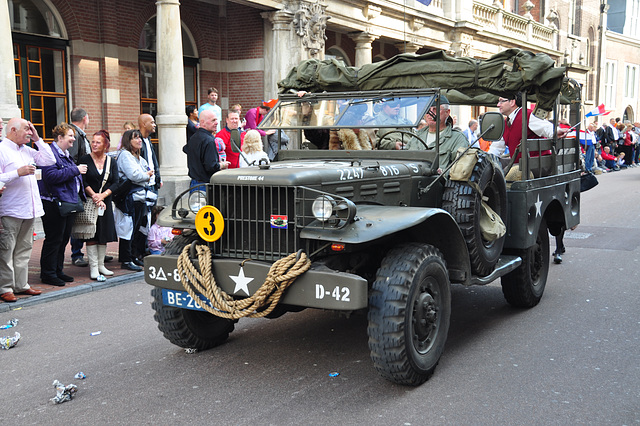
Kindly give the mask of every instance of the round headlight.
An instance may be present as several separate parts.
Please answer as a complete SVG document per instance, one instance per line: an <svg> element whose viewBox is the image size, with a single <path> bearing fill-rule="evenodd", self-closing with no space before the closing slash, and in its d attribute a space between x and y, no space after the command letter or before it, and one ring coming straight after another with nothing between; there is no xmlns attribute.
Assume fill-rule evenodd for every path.
<svg viewBox="0 0 640 426"><path fill-rule="evenodd" d="M323 222L329 220L333 213L333 208L335 204L334 199L326 195L322 195L315 199L312 205L312 213L316 219Z"/></svg>
<svg viewBox="0 0 640 426"><path fill-rule="evenodd" d="M188 199L189 205L190 210L195 214L203 207L206 205L206 197L205 192L196 190L190 194Z"/></svg>

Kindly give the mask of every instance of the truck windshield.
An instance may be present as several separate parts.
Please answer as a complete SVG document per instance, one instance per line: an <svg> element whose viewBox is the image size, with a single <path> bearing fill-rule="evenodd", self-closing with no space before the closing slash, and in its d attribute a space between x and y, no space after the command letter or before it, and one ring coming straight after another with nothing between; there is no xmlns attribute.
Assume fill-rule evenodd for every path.
<svg viewBox="0 0 640 426"><path fill-rule="evenodd" d="M434 101L434 94L427 95L387 96L357 97L334 97L324 98L320 95L305 96L298 98L282 98L260 123L259 129L271 129L275 128L284 129L323 128L337 129L342 128L378 128L382 126L387 127L391 124L397 128L407 128L416 127Z"/></svg>

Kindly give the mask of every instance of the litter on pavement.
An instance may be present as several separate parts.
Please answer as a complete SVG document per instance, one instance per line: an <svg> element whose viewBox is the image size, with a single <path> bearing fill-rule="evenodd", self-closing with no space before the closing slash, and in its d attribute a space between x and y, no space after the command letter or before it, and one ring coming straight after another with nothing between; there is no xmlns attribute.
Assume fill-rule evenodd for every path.
<svg viewBox="0 0 640 426"><path fill-rule="evenodd" d="M15 335L12 337L8 336L2 337L0 339L0 348L7 350L17 345L18 341L20 340L21 336L19 332L15 332Z"/></svg>
<svg viewBox="0 0 640 426"><path fill-rule="evenodd" d="M19 320L15 318L10 320L9 320L6 325L4 325L0 326L0 329L6 329L11 328L15 326L17 326Z"/></svg>
<svg viewBox="0 0 640 426"><path fill-rule="evenodd" d="M66 386L61 383L57 380L54 380L53 385L56 390L57 395L49 400L55 404L60 404L67 401L70 401L74 396L77 391L77 386L73 384L66 385Z"/></svg>

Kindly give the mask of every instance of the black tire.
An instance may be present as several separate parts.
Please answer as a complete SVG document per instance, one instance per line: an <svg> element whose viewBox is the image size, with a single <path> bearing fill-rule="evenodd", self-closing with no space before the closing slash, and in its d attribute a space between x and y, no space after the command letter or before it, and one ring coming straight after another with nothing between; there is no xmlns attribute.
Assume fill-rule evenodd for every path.
<svg viewBox="0 0 640 426"><path fill-rule="evenodd" d="M487 241L482 236L479 224L482 198L480 194L466 182L446 180L443 196L443 209L450 213L458 224L463 234L468 248L472 271L476 275L485 276L492 272L503 249L505 236L493 241ZM507 207L506 182L499 166L494 166L487 154L480 152L478 161L475 166L469 181L477 183L482 192L482 196L488 197L487 203L502 219L506 225Z"/></svg>
<svg viewBox="0 0 640 426"><path fill-rule="evenodd" d="M523 261L519 267L510 273L505 275L501 279L502 291L507 302L514 307L529 308L536 306L542 298L546 284L548 273L550 260L549 237L546 221L542 219L535 243L532 247L522 250L512 250L508 253L522 257Z"/></svg>
<svg viewBox="0 0 640 426"><path fill-rule="evenodd" d="M195 348L199 350L206 350L221 344L226 341L229 335L234 329L235 321L218 317L207 312L165 306L162 301L162 289L155 287L150 291L153 298L152 306L155 311L154 318L165 338L175 345L185 348ZM200 240L196 232L192 231L187 231L172 240L166 247L165 255L175 255L180 254L185 246L190 245L192 241Z"/></svg>
<svg viewBox="0 0 640 426"><path fill-rule="evenodd" d="M186 229L181 234L176 236L166 245L164 255L180 255L184 247L190 245L193 241L197 241L200 243L205 244L204 240L200 238L195 230Z"/></svg>
<svg viewBox="0 0 640 426"><path fill-rule="evenodd" d="M375 367L383 377L395 383L416 386L425 382L433 373L443 353L450 323L451 297L448 273L442 254L433 246L419 243L411 243L402 245L390 251L381 263L369 297L368 332L371 357Z"/></svg>

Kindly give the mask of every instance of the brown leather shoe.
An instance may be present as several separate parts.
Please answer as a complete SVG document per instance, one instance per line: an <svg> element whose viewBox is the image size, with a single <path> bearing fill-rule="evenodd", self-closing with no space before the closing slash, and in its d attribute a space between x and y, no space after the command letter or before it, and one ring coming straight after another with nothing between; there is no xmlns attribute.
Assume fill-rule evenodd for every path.
<svg viewBox="0 0 640 426"><path fill-rule="evenodd" d="M0 294L0 299L6 302L12 303L17 301L18 300L12 292L8 292Z"/></svg>
<svg viewBox="0 0 640 426"><path fill-rule="evenodd" d="M18 294L24 294L33 296L38 295L39 295L43 292L42 291L31 288L27 289L27 290L19 292Z"/></svg>

